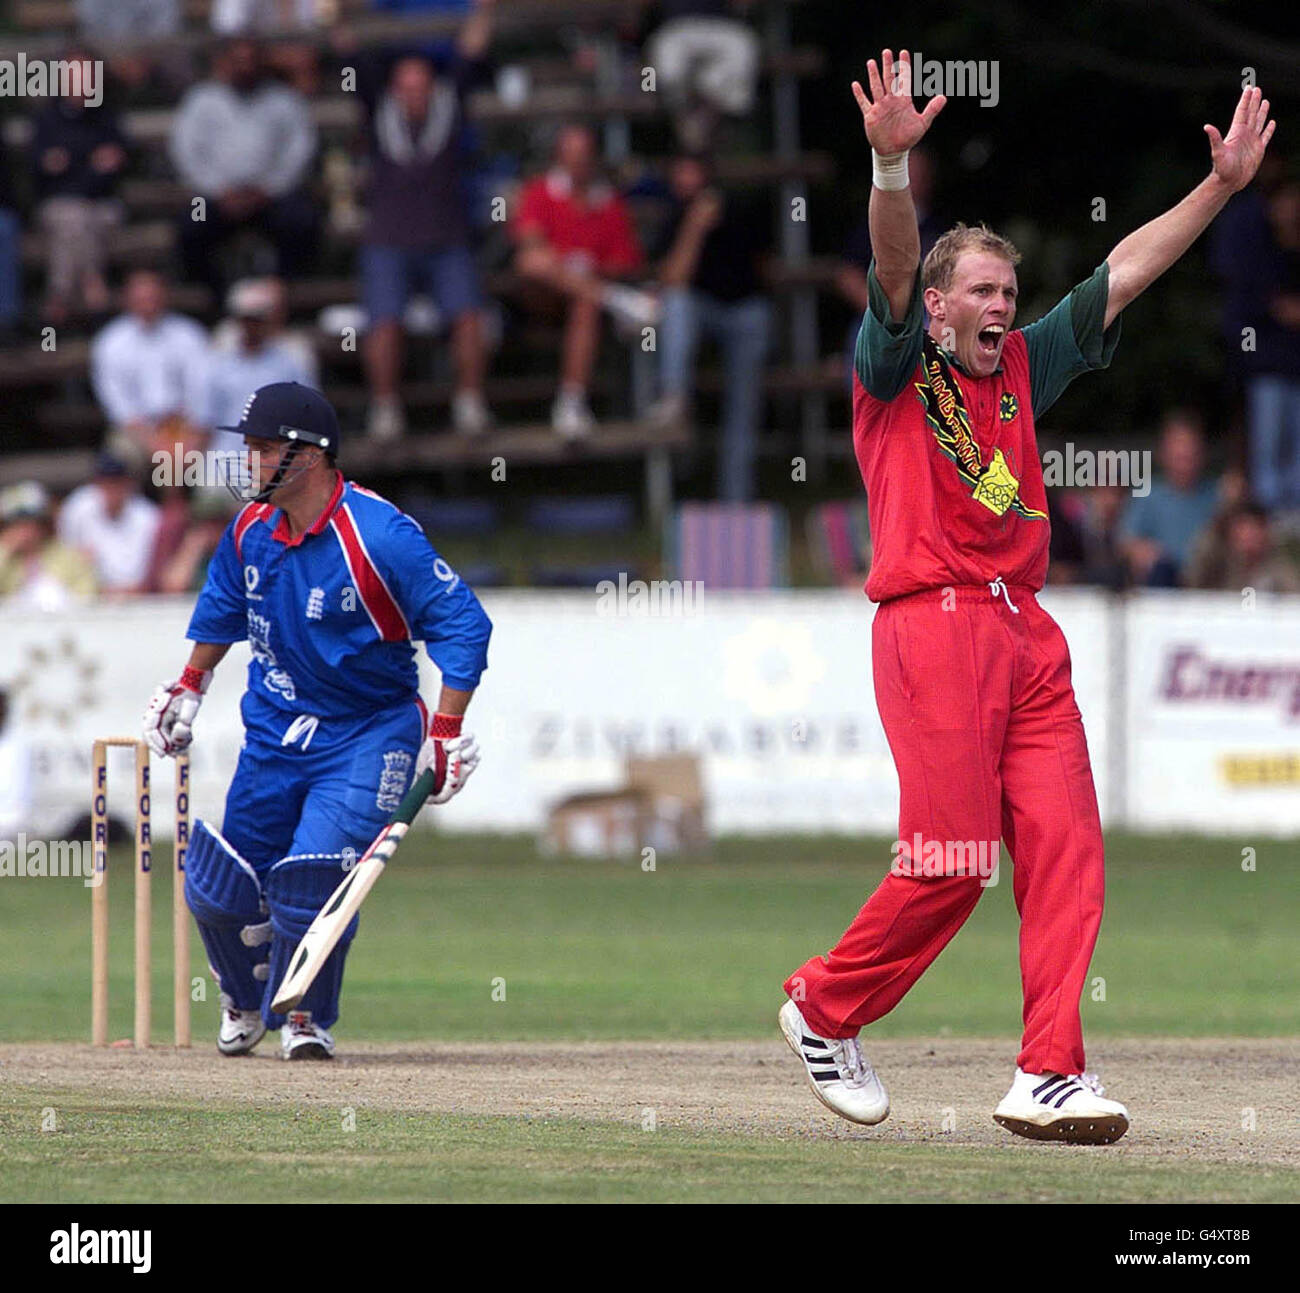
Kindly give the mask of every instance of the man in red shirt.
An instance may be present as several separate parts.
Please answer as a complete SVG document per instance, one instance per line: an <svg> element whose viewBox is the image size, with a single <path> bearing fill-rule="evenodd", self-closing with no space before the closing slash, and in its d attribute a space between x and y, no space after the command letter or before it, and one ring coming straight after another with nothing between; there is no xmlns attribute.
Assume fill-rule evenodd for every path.
<svg viewBox="0 0 1300 1293"><path fill-rule="evenodd" d="M587 435L595 426L586 395L599 339L600 311L607 308L618 322L637 328L656 322L658 310L653 296L613 281L633 274L643 266L642 251L625 201L597 175L595 138L587 127L570 124L557 137L554 166L522 188L513 231L518 247L516 267L532 288L528 302L540 313L562 311L565 322L559 391L552 410L552 426L568 439Z"/></svg>
<svg viewBox="0 0 1300 1293"><path fill-rule="evenodd" d="M859 1030L893 1008L971 914L1005 841L1014 866L1025 1026L1015 1079L993 1117L1016 1135L1081 1143L1112 1143L1127 1131L1129 1114L1085 1072L1079 1002L1099 927L1103 902L1103 843L1084 730L1072 689L1064 636L1035 599L1047 569L1049 524L1034 423L1079 373L1107 367L1119 337L1119 312L1183 254L1234 193L1251 181L1274 129L1257 88L1244 90L1226 139L1208 125L1213 170L1183 201L1120 242L1099 268L1041 320L1015 331L1018 254L1009 242L983 227L950 229L921 264L917 221L907 177L907 152L921 141L946 100L938 95L918 114L912 103L910 58L867 63L870 97L853 83L872 151L870 304L855 349L854 444L868 496L874 555L866 592L881 604L873 623L873 671L877 702L900 782L900 827L891 870L828 956L814 956L788 978L779 1023L818 1099L848 1120L873 1125L888 1116L889 1097L856 1042Z"/></svg>

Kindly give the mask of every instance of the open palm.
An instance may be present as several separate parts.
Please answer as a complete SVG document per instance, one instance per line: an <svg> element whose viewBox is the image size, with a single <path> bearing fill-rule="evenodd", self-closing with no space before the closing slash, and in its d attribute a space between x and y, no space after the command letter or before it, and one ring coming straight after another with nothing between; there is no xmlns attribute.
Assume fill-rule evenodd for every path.
<svg viewBox="0 0 1300 1293"><path fill-rule="evenodd" d="M895 154L916 146L927 132L931 123L946 103L945 95L937 95L920 112L913 105L911 60L908 51L901 51L896 65L891 52L887 49L882 52L880 67L874 60L868 60L867 69L870 98L859 82L852 82L852 90L861 110L867 139L876 152L883 155Z"/></svg>
<svg viewBox="0 0 1300 1293"><path fill-rule="evenodd" d="M1268 120L1269 102L1262 98L1262 89L1253 85L1243 90L1226 138L1221 136L1215 126L1207 124L1203 128L1210 140L1213 172L1234 193L1244 188L1253 178L1262 160L1267 145L1275 130L1276 122Z"/></svg>

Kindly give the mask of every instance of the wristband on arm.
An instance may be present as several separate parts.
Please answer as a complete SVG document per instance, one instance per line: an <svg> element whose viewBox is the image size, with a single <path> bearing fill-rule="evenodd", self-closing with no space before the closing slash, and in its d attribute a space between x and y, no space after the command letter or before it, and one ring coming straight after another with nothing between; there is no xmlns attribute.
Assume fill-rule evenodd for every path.
<svg viewBox="0 0 1300 1293"><path fill-rule="evenodd" d="M180 677L179 682L180 687L202 695L206 690L212 676L212 670L200 670L187 664Z"/></svg>
<svg viewBox="0 0 1300 1293"><path fill-rule="evenodd" d="M896 191L905 189L909 186L908 149L898 153L881 155L872 148L873 185L883 191Z"/></svg>
<svg viewBox="0 0 1300 1293"><path fill-rule="evenodd" d="M451 715L438 712L433 715L429 730L429 736L438 740L445 740L460 736L462 728L463 715Z"/></svg>

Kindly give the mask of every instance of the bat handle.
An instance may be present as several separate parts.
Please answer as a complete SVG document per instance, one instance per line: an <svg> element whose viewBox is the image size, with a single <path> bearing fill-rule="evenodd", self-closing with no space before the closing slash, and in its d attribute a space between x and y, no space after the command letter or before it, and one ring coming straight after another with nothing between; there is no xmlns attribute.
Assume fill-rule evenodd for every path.
<svg viewBox="0 0 1300 1293"><path fill-rule="evenodd" d="M410 824L434 789L435 773L433 769L429 768L415 780L389 821L389 825L397 823Z"/></svg>

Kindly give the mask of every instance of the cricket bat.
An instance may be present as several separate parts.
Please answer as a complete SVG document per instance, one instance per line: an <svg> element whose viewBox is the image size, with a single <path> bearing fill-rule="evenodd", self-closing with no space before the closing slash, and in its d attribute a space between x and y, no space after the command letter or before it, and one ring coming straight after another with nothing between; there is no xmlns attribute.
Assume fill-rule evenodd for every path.
<svg viewBox="0 0 1300 1293"><path fill-rule="evenodd" d="M417 778L384 828L348 873L311 924L292 955L288 969L272 1003L272 1012L282 1014L295 1008L308 990L354 915L396 851L414 818L433 789L435 774L431 767Z"/></svg>

